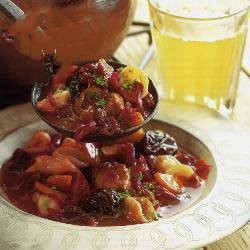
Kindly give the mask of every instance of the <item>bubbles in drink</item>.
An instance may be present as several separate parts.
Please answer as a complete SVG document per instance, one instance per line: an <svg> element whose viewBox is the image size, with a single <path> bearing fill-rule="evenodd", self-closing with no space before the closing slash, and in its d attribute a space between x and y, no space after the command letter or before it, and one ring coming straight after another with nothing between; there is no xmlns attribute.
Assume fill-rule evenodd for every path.
<svg viewBox="0 0 250 250"><path fill-rule="evenodd" d="M221 1L215 0L159 0L151 0L152 4L153 4L158 8L170 14L183 17L194 18L217 18L230 15L235 13L245 8L249 5L249 0L219 0Z"/></svg>

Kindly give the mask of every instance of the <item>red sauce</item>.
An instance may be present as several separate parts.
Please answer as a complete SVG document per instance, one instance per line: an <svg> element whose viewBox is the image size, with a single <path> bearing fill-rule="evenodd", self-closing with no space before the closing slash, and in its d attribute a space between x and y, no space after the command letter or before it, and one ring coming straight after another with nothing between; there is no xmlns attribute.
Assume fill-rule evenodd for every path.
<svg viewBox="0 0 250 250"><path fill-rule="evenodd" d="M145 155L151 150L159 152L170 152L179 158L187 159L188 154L176 146L173 138L164 133L149 131L145 134L145 138L136 144L128 143L108 145L104 144L78 143L68 138L64 139L58 136L51 137L42 131L34 134L28 146L22 150L16 150L10 160L4 163L0 171L0 184L9 201L18 208L34 215L62 222L76 225L99 226L120 226L153 221L159 218L156 211L164 218L179 212L189 206L200 197L205 187L205 181L197 176L202 168L207 174L211 168L206 163L192 156L194 173L190 178L185 178L185 186L181 186L182 190L181 194L177 194L173 188L169 191L167 182L163 186L153 177L158 170L156 163L158 155ZM135 202L140 206L144 214L138 217L138 211L131 201ZM59 183L56 176L63 177L63 180L70 180L70 186L64 181ZM179 181L174 175L167 177L174 181ZM79 169L79 162L86 164ZM77 157L72 160L72 155ZM203 170L200 175L204 176ZM147 138L151 138L150 143ZM140 157L136 156L140 153Z"/></svg>

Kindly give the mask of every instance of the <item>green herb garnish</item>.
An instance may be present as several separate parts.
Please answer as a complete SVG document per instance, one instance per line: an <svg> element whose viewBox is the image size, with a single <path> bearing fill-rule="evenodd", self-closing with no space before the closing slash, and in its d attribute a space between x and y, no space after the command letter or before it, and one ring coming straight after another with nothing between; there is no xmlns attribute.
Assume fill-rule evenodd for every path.
<svg viewBox="0 0 250 250"><path fill-rule="evenodd" d="M47 199L46 198L43 202L44 207L47 208L49 207L49 200Z"/></svg>
<svg viewBox="0 0 250 250"><path fill-rule="evenodd" d="M160 212L154 211L154 215L153 213L154 217L154 219L157 220L161 217Z"/></svg>
<svg viewBox="0 0 250 250"><path fill-rule="evenodd" d="M145 188L150 191L153 191L155 187L156 186L152 183L146 183L144 184L144 188Z"/></svg>
<svg viewBox="0 0 250 250"><path fill-rule="evenodd" d="M119 195L120 199L124 199L128 197L131 197L131 195L128 190L123 191L125 192L118 192L118 197Z"/></svg>
<svg viewBox="0 0 250 250"><path fill-rule="evenodd" d="M107 103L107 101L106 100L102 98L103 99L101 99L94 103L98 106L101 107L105 107Z"/></svg>
<svg viewBox="0 0 250 250"><path fill-rule="evenodd" d="M96 78L96 84L100 86L107 86L107 80L102 76L100 76Z"/></svg>
<svg viewBox="0 0 250 250"><path fill-rule="evenodd" d="M141 181L143 178L144 177L142 172L141 172L139 173L138 174L138 179Z"/></svg>
<svg viewBox="0 0 250 250"><path fill-rule="evenodd" d="M121 87L125 89L130 90L132 91L134 87L134 81L129 83L127 82L123 82L121 85Z"/></svg>
<svg viewBox="0 0 250 250"><path fill-rule="evenodd" d="M159 201L158 200L154 200L152 203L154 207L159 205Z"/></svg>

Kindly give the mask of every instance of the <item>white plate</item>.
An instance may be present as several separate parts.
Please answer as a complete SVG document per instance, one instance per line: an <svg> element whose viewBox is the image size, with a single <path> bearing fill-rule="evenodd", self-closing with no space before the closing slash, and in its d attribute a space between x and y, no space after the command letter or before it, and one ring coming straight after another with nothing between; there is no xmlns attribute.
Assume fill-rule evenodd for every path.
<svg viewBox="0 0 250 250"><path fill-rule="evenodd" d="M169 122L184 129L193 135L189 140L183 139L186 144L190 141L191 152L200 152L208 160L213 161L207 148L211 151L216 165L210 177L207 189L201 199L189 208L167 219L161 219L156 222L145 224L120 227L105 227L105 228L77 226L54 222L31 215L21 211L8 203L4 197L0 197L0 249L14 248L19 249L44 249L48 250L61 249L122 249L126 250L139 249L145 250L150 249L188 249L203 246L230 234L246 224L250 217L250 194L249 190L250 184L250 137L234 123L220 117L206 116L202 112L183 116L180 120L168 115L163 115ZM20 147L30 138L30 134L36 130L47 128L44 123L38 122L22 128L9 135L0 142L0 164L11 155L15 148ZM180 134L191 136L181 130ZM180 131L173 126L173 131ZM182 141L181 135L177 140Z"/></svg>

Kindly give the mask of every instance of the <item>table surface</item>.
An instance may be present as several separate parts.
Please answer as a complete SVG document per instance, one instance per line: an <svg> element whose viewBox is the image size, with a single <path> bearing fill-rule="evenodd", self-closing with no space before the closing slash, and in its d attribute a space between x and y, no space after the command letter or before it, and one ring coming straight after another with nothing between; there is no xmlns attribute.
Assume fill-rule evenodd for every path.
<svg viewBox="0 0 250 250"><path fill-rule="evenodd" d="M22 126L38 120L30 104L24 104L22 105L14 106L0 112L0 139L4 137L11 132ZM126 64L138 65L141 59L149 47L147 34L143 34L138 36L126 38L114 56ZM241 72L236 106L232 115L232 119L242 126L246 130L250 132L250 80L244 72ZM237 249L250 249L250 225L248 224L231 235L207 246L203 249L226 249L230 250ZM138 5L135 19L141 21L149 21L149 17L147 9L147 5L145 0L138 0ZM244 69L250 73L250 40L248 39L247 45L245 51L243 62ZM153 80L157 80L157 74L155 66L155 57L151 60L145 69ZM134 31L137 28L131 27Z"/></svg>

